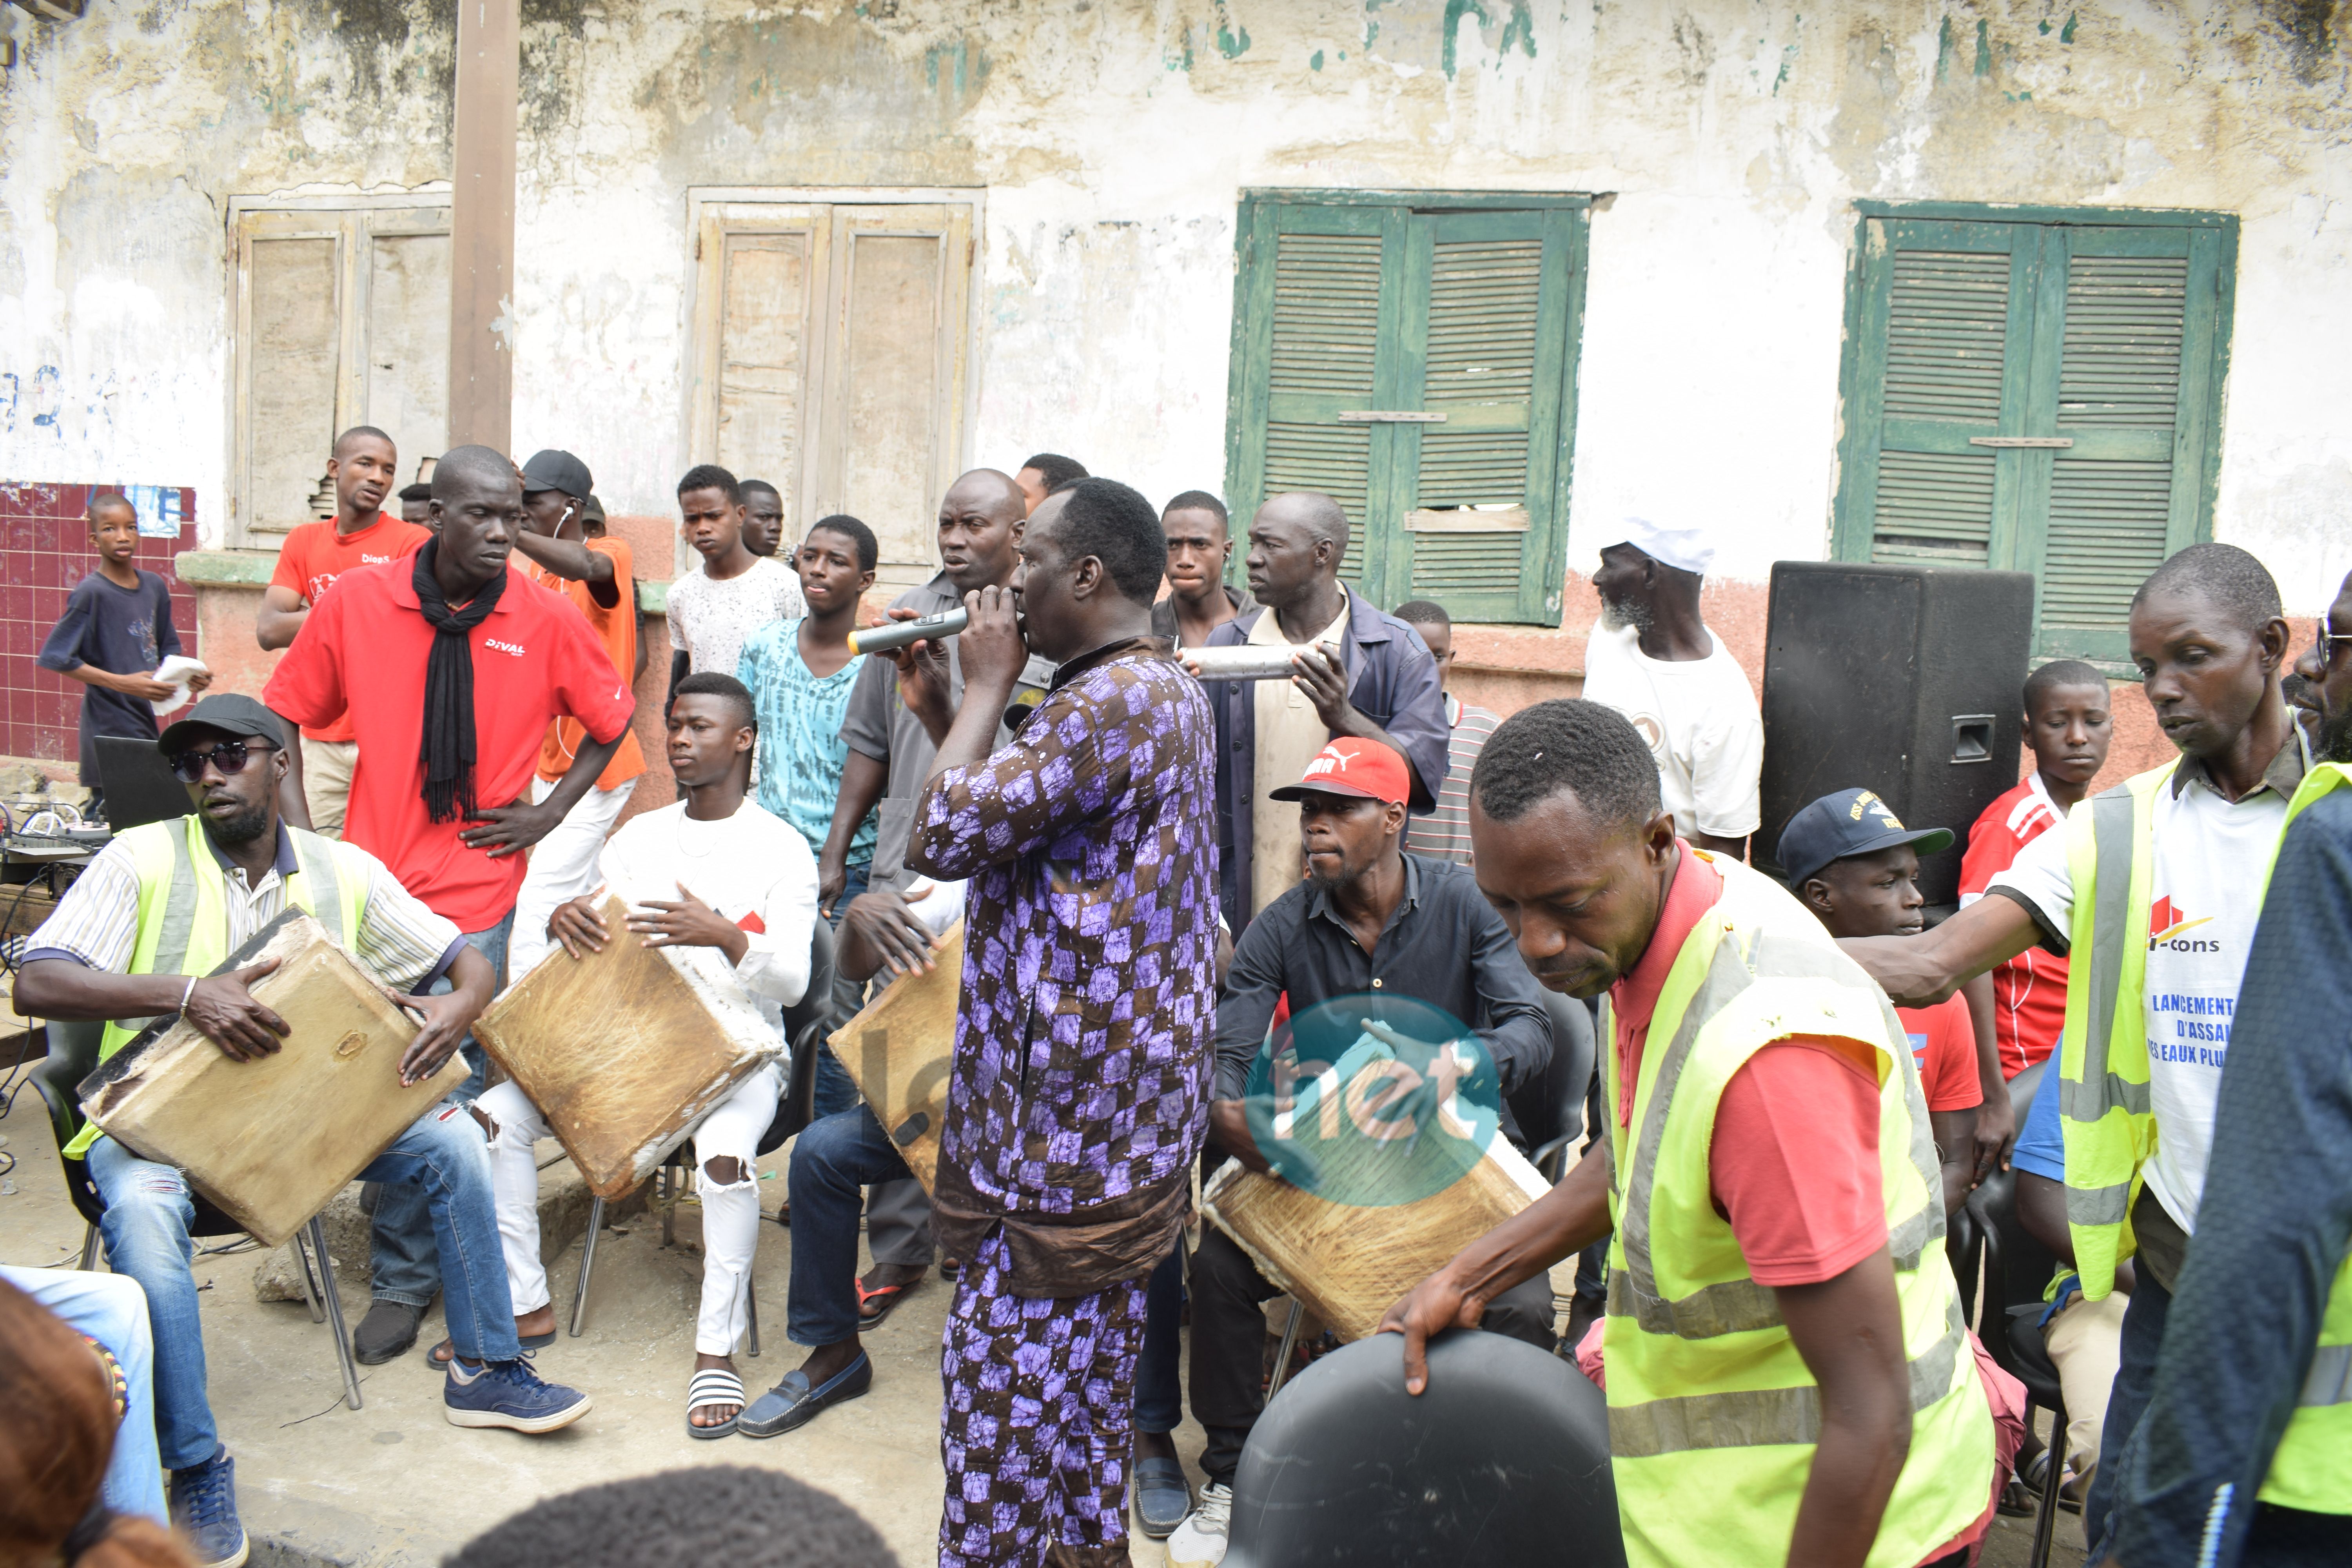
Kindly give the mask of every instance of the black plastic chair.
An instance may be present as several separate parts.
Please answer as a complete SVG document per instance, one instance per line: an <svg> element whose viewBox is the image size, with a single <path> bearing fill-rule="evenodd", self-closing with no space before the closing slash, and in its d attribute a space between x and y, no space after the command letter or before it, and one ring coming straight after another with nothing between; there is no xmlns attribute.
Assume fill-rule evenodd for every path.
<svg viewBox="0 0 2352 1568"><path fill-rule="evenodd" d="M49 1114L58 1148L61 1152L87 1123L79 1110L78 1087L96 1068L104 1028L103 1024L50 1020L43 1025L49 1053L34 1069L31 1079ZM320 1219L315 1215L297 1232L290 1247L312 1321L328 1323L334 1340L348 1406L354 1411L362 1407L359 1382L340 1301L329 1270L329 1256ZM62 1157L59 1163L73 1206L87 1225L78 1269L93 1270L102 1253L100 1225L106 1205L84 1160ZM197 1239L245 1234L243 1227L203 1197L191 1194L194 1213L188 1233Z"/></svg>
<svg viewBox="0 0 2352 1568"><path fill-rule="evenodd" d="M812 928L810 981L800 1001L782 1012L783 1033L789 1047L790 1068L777 1114L756 1145L755 1158L770 1154L814 1121L814 1105L817 1057L834 1026L835 936L827 921L820 916ZM666 1156L656 1173L656 1202L662 1206L663 1245L674 1243L675 1201L679 1179L691 1169L690 1139L682 1142ZM604 1226L606 1200L594 1198L575 1289L575 1302L569 1327L570 1337L582 1335L599 1235ZM761 1354L755 1288L747 1281L747 1355Z"/></svg>
<svg viewBox="0 0 2352 1568"><path fill-rule="evenodd" d="M1417 1397L1403 1391L1402 1337L1385 1333L1343 1347L1302 1372L1257 1419L1235 1475L1227 1568L1427 1564L1432 1568L1622 1568L1625 1560L1610 1461L1605 1403L1598 1390L1574 1368L1518 1340L1457 1330L1430 1342L1430 1385Z"/></svg>
<svg viewBox="0 0 2352 1568"><path fill-rule="evenodd" d="M2025 1385L2029 1397L2024 1417L2030 1430L2036 1405L2051 1410L2053 1419L2050 1457L2040 1500L2031 1566L2045 1568L2054 1538L2068 1421L2060 1377L2044 1344L2038 1321L2047 1307L2042 1296L2059 1260L2021 1226L2016 1212L2016 1171L1997 1172L1971 1194L1964 1208L1971 1234L1982 1246L1981 1289L1985 1304L1983 1342L1997 1363ZM2011 1082L2011 1096L2022 1113L2039 1089L2045 1064L2039 1064Z"/></svg>

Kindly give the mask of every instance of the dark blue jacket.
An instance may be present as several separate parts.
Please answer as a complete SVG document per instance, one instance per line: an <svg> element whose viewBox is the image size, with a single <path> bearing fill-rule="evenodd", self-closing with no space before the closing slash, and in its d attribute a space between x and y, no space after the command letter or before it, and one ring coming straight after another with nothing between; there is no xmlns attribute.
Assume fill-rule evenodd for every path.
<svg viewBox="0 0 2352 1568"><path fill-rule="evenodd" d="M1431 811L1449 771L1451 735L1437 665L1419 634L1407 624L1378 609L1351 590L1342 653L1350 701L1359 712L1386 731L1402 750L1415 780L1412 810ZM1210 694L1216 717L1220 889L1226 921L1236 939L1248 922L1254 847L1255 681L1210 681ZM1266 609L1258 609L1219 626L1207 639L1208 647L1241 646Z"/></svg>
<svg viewBox="0 0 2352 1568"><path fill-rule="evenodd" d="M2338 789L2308 805L2284 838L2243 973L2218 1102L2213 1141L2193 1236L2167 1318L2151 1405L2124 1453L2114 1529L2117 1554L2133 1568L2235 1568L2260 1521L2255 1497L2311 1370L2321 1315L2352 1237L2352 791ZM2352 1542L2352 1521L2304 1515L2304 1528L2344 1526L2338 1543Z"/></svg>

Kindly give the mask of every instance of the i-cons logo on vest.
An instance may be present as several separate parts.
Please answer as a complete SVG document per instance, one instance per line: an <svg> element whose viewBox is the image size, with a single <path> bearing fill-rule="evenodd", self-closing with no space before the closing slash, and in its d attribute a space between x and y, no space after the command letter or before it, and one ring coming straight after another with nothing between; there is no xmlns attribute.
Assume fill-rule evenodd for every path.
<svg viewBox="0 0 2352 1568"><path fill-rule="evenodd" d="M2150 951L2159 949L2180 953L2218 953L2223 950L2219 939L2209 937L2189 937L2186 933L2209 924L2213 917L2189 918L2187 911L2168 896L2157 900L2151 910L2151 925L2148 944Z"/></svg>

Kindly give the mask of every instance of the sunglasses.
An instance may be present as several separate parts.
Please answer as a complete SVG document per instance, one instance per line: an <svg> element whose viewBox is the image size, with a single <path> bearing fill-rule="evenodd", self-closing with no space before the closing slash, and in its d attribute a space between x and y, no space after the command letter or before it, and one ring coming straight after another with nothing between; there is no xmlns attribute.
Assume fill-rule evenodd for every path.
<svg viewBox="0 0 2352 1568"><path fill-rule="evenodd" d="M184 751L171 758L170 766L174 776L185 784L199 784L208 763L226 778L242 773L256 752L267 752L278 749L265 742L235 740L222 742L206 752Z"/></svg>

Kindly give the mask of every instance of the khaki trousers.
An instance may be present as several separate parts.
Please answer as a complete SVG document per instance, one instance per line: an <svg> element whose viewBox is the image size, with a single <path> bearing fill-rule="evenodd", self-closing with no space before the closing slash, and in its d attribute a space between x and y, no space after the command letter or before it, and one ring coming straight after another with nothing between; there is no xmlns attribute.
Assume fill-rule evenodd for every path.
<svg viewBox="0 0 2352 1568"><path fill-rule="evenodd" d="M303 786L314 832L334 840L342 837L358 748L355 742L336 742L305 738L302 744Z"/></svg>

